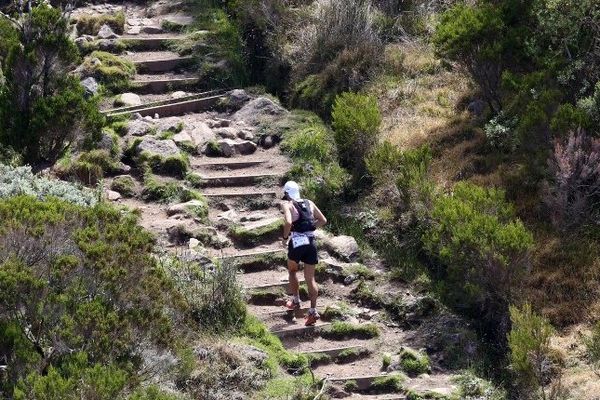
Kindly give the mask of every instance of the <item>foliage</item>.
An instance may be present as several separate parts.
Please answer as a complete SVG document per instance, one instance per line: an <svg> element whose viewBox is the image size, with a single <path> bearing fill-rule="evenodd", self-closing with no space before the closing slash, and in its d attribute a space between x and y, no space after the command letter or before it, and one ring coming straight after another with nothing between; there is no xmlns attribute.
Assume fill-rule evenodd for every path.
<svg viewBox="0 0 600 400"><path fill-rule="evenodd" d="M401 351L400 356L400 365L403 371L410 376L417 376L430 371L430 362L428 357L426 354L422 354L411 349L406 348Z"/></svg>
<svg viewBox="0 0 600 400"><path fill-rule="evenodd" d="M84 15L80 16L77 20L76 25L78 34L83 35L85 34L94 36L97 35L101 27L106 24L117 34L123 34L125 22L125 13L121 11L114 14Z"/></svg>
<svg viewBox="0 0 600 400"><path fill-rule="evenodd" d="M70 354L85 352L91 365L98 363L104 364L119 360L125 365L135 366L137 352L142 341L167 344L170 336L170 324L164 313L174 295L167 280L157 269L151 253L154 242L152 236L137 225L137 217L101 204L88 208L72 205L51 197L43 202L27 196L18 196L0 201L0 217L4 222L0 234L0 324L12 332L12 340L2 348L2 357L11 367L4 388L9 390L20 378L32 373L44 374L50 366L61 367Z"/></svg>
<svg viewBox="0 0 600 400"><path fill-rule="evenodd" d="M119 193L125 197L133 197L135 194L135 182L131 176L126 175L122 176L115 177L111 184L111 189Z"/></svg>
<svg viewBox="0 0 600 400"><path fill-rule="evenodd" d="M587 355L590 361L596 370L600 370L600 322L593 325L591 335L584 339L584 343L586 347Z"/></svg>
<svg viewBox="0 0 600 400"><path fill-rule="evenodd" d="M504 391L495 387L489 382L477 377L471 372L467 372L459 376L453 381L457 384L458 388L457 392L453 394L457 399L466 400L505 400L507 397Z"/></svg>
<svg viewBox="0 0 600 400"><path fill-rule="evenodd" d="M375 98L365 95L347 92L338 96L335 101L332 112L332 124L335 139L339 152L340 161L342 165L352 170L355 179L361 179L366 172L365 159L375 145L381 121L381 115Z"/></svg>
<svg viewBox="0 0 600 400"><path fill-rule="evenodd" d="M387 140L376 145L366 157L365 162L367 170L372 178L376 181L381 182L386 180L392 176L401 167L402 161L402 151L390 142Z"/></svg>
<svg viewBox="0 0 600 400"><path fill-rule="evenodd" d="M543 199L549 210L552 222L557 229L565 231L586 221L593 221L598 210L597 205L600 198L600 139L590 137L583 131L571 133L566 141L556 141L553 155L550 161L550 171L551 177L546 186L546 192Z"/></svg>
<svg viewBox="0 0 600 400"><path fill-rule="evenodd" d="M94 51L84 59L84 61L80 68L83 76L91 76L98 80L108 91L117 92L126 89L136 73L135 65L130 61L107 52L101 51Z"/></svg>
<svg viewBox="0 0 600 400"><path fill-rule="evenodd" d="M96 194L89 189L79 188L72 184L56 180L34 175L29 167L11 167L0 164L0 198L7 198L20 195L32 196L42 200L52 197L58 198L73 204L83 206L90 206L95 204L98 198Z"/></svg>
<svg viewBox="0 0 600 400"><path fill-rule="evenodd" d="M336 145L331 131L323 124L313 124L301 129L292 135L287 135L281 144L281 148L293 158L308 161L314 161L323 164L334 162L336 158Z"/></svg>
<svg viewBox="0 0 600 400"><path fill-rule="evenodd" d="M117 164L108 151L99 149L81 153L75 159L70 153L66 153L55 165L54 170L59 177L66 180L70 180L90 186L96 186L103 178L106 173L112 172L117 169Z"/></svg>
<svg viewBox="0 0 600 400"><path fill-rule="evenodd" d="M241 327L244 323L246 316L246 308L239 284L236 279L236 269L226 266L202 265L196 262L172 258L163 258L160 263L166 275L170 276L175 288L185 300L192 316L202 330L216 332L228 331Z"/></svg>
<svg viewBox="0 0 600 400"><path fill-rule="evenodd" d="M401 374L391 374L379 377L374 380L369 389L370 392L377 393L401 392L404 389L403 384L407 378Z"/></svg>
<svg viewBox="0 0 600 400"><path fill-rule="evenodd" d="M88 101L84 97L84 90L75 77L66 74L75 64L78 58L78 51L70 39L68 22L60 10L44 5L33 8L11 22L19 40L12 43L4 64L4 81L0 86L0 143L10 146L25 156L26 161L35 163L44 160L55 161L66 148L82 143L85 140L98 140L103 119L97 110L94 98ZM63 110L59 114L56 110Z"/></svg>
<svg viewBox="0 0 600 400"><path fill-rule="evenodd" d="M511 365L521 389L526 393L536 392L539 390L544 391L544 387L547 383L552 366L549 358L550 348L550 340L554 332L553 328L545 318L534 313L530 304L526 304L521 308L511 306L510 312L512 327L508 337ZM543 398L547 398L544 393Z"/></svg>
<svg viewBox="0 0 600 400"><path fill-rule="evenodd" d="M292 70L293 104L305 108L309 108L327 117L335 96L346 91L358 91L375 71L382 54L382 45L374 25L374 11L370 1L364 0L322 0L316 2L315 13L300 25L292 45L291 64Z"/></svg>
<svg viewBox="0 0 600 400"><path fill-rule="evenodd" d="M195 190L190 189L179 183L170 181L163 182L150 172L146 171L143 179L144 187L141 196L144 201L154 201L166 203L173 202L186 202L192 200L202 200L203 196Z"/></svg>
<svg viewBox="0 0 600 400"><path fill-rule="evenodd" d="M361 324L354 324L336 321L331 326L331 327L322 334L325 338L333 340L346 340L351 338L366 339L374 338L379 336L379 330L377 326L369 323Z"/></svg>
<svg viewBox="0 0 600 400"><path fill-rule="evenodd" d="M527 270L529 250L533 244L533 237L519 220L515 218L513 207L506 202L503 191L495 189L487 189L466 183L458 183L451 194L435 198L431 215L431 224L423 236L424 248L437 263L433 274L439 279L438 288L443 298L452 306L479 320L502 344L502 338L508 330L508 305L518 287L519 280Z"/></svg>

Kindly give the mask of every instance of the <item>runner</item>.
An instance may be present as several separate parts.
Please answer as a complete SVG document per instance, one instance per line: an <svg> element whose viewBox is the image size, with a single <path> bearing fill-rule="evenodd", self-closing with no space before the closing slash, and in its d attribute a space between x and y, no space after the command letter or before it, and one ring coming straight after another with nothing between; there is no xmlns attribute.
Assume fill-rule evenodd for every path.
<svg viewBox="0 0 600 400"><path fill-rule="evenodd" d="M301 309L301 301L299 295L299 284L297 276L300 262L304 264L304 274L310 298L311 305L305 322L306 327L314 325L320 317L317 311L318 286L315 280L315 268L318 263L316 240L314 233L316 229L323 226L327 223L327 219L312 201L300 198L300 187L296 182L290 181L283 186L284 196L282 206L284 214L284 221L283 244L288 247L288 266L290 291L293 297L287 302L286 307L291 310Z"/></svg>

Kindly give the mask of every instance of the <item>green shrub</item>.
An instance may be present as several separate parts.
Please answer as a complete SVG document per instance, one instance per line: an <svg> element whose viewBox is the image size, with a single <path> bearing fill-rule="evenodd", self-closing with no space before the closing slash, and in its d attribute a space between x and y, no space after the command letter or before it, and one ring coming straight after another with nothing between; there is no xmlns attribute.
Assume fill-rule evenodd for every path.
<svg viewBox="0 0 600 400"><path fill-rule="evenodd" d="M355 381L357 380L349 380L345 382L343 386L344 391L349 392L354 392L358 391L359 387L357 382Z"/></svg>
<svg viewBox="0 0 600 400"><path fill-rule="evenodd" d="M99 139L103 118L97 107L97 99L85 99L83 88L76 77L65 73L75 67L78 60L78 51L69 36L70 30L67 20L60 10L42 5L21 14L17 17L19 23L23 28L16 31L17 41L7 41L5 46L10 46L7 58L2 60L3 74L0 85L0 142L4 146L11 147L24 157L24 161L31 163L46 161L54 162L70 144L95 142ZM28 71L25 78L22 71ZM33 86L41 90L32 90Z"/></svg>
<svg viewBox="0 0 600 400"><path fill-rule="evenodd" d="M600 321L593 326L592 331L590 336L585 338L584 343L586 347L587 355L592 364L596 370L600 370Z"/></svg>
<svg viewBox="0 0 600 400"><path fill-rule="evenodd" d="M517 381L524 393L530 393L543 390L550 372L550 341L554 331L547 319L534 313L530 304L525 304L522 309L511 307L510 312L512 327L508 337L511 366L515 373Z"/></svg>
<svg viewBox="0 0 600 400"><path fill-rule="evenodd" d="M450 195L439 196L435 199L431 216L431 224L426 230L423 236L424 247L437 263L438 290L447 303L475 317L497 335L500 342L506 334L501 328L508 326L505 321L508 315L507 305L513 292L527 268L528 253L533 244L533 237L516 217L513 207L506 202L503 190L487 189L466 183L458 183Z"/></svg>
<svg viewBox="0 0 600 400"><path fill-rule="evenodd" d="M298 159L306 161L315 161L321 163L330 163L335 161L336 153L336 148L334 139L332 134L323 123L315 123L285 136L281 144L281 148L294 159Z"/></svg>
<svg viewBox="0 0 600 400"><path fill-rule="evenodd" d="M141 195L143 200L148 201L156 201L165 203L174 202L186 202L192 200L203 200L204 198L201 194L194 190L187 188L178 182L168 181L163 182L149 172L145 172L143 181L144 187Z"/></svg>
<svg viewBox="0 0 600 400"><path fill-rule="evenodd" d="M426 373L430 372L430 362L428 356L419 352L415 351L411 349L403 349L400 355L400 364L403 370L407 375L412 376L417 376Z"/></svg>
<svg viewBox="0 0 600 400"><path fill-rule="evenodd" d="M74 159L68 152L63 158L59 160L55 167L56 173L63 179L69 179L91 186L97 185L103 178L105 174L113 171L116 167L116 163L112 158L109 152L105 150L90 150L92 151L82 153Z"/></svg>
<svg viewBox="0 0 600 400"><path fill-rule="evenodd" d="M489 382L479 378L470 372L463 373L465 374L460 375L453 379L453 382L457 384L458 388L453 395L459 399L472 400L476 399L489 400L506 400L507 396L504 390L495 387Z"/></svg>
<svg viewBox="0 0 600 400"><path fill-rule="evenodd" d="M111 15L107 14L97 15L83 15L77 19L76 25L78 34L81 35L85 34L95 36L97 35L101 27L106 24L117 34L123 34L125 22L125 15L123 12L119 12Z"/></svg>
<svg viewBox="0 0 600 400"><path fill-rule="evenodd" d="M336 321L332 324L330 328L323 332L322 336L328 339L335 340L345 340L353 338L362 339L370 339L379 336L379 330L375 324L354 324Z"/></svg>
<svg viewBox="0 0 600 400"><path fill-rule="evenodd" d="M153 171L181 178L185 177L190 166L189 158L186 154L182 153L175 155L165 157L155 154L151 154L147 152L141 152L136 158L136 162L138 165L147 164Z"/></svg>
<svg viewBox="0 0 600 400"><path fill-rule="evenodd" d="M0 198L7 198L20 195L25 195L34 197L41 200L53 197L76 205L85 206L92 206L97 202L98 198L95 192L85 188L79 188L72 184L54 179L50 179L34 175L29 167L11 167L0 164Z"/></svg>
<svg viewBox="0 0 600 400"><path fill-rule="evenodd" d="M338 96L335 101L332 112L332 125L340 159L342 165L352 170L356 179L362 177L366 171L365 158L371 151L376 142L381 122L381 116L375 97L347 92Z"/></svg>
<svg viewBox="0 0 600 400"><path fill-rule="evenodd" d="M126 175L127 176L121 176L115 177L111 184L111 189L119 193L125 197L134 197L135 193L135 183L134 179L130 176Z"/></svg>
<svg viewBox="0 0 600 400"><path fill-rule="evenodd" d="M335 361L336 363L341 364L350 363L355 361L363 357L365 357L371 354L371 352L369 349L360 347L361 348L352 348L346 349L341 352L336 356Z"/></svg>
<svg viewBox="0 0 600 400"><path fill-rule="evenodd" d="M404 389L403 385L406 379L407 378L400 374L391 374L376 378L371 385L368 392L377 393L391 393L402 392Z"/></svg>
<svg viewBox="0 0 600 400"><path fill-rule="evenodd" d="M383 181L391 176L400 168L403 161L402 156L402 151L396 146L386 140L374 147L370 153L367 156L365 161L367 170L372 178L376 181Z"/></svg>
<svg viewBox="0 0 600 400"><path fill-rule="evenodd" d="M101 51L95 51L86 57L82 65L82 74L95 77L106 89L112 92L118 92L126 89L135 75L136 71L135 65L130 61L107 52ZM93 62L97 59L98 63Z"/></svg>
<svg viewBox="0 0 600 400"><path fill-rule="evenodd" d="M86 352L89 366L96 364L108 365L117 359L125 364L133 362L142 342L166 345L171 339L171 323L164 312L167 308L176 297L164 276L157 271L152 251L154 244L154 237L137 225L137 217L101 203L91 208L78 207L51 197L43 202L27 196L18 196L0 201L0 217L4 222L0 232L0 241L4 244L0 250L0 326L17 328L12 330L13 339L3 350L11 359L11 367L18 375L11 375L7 385L15 385L19 379L48 366L65 367L61 363L77 352ZM65 346L51 347L50 343L63 343Z"/></svg>

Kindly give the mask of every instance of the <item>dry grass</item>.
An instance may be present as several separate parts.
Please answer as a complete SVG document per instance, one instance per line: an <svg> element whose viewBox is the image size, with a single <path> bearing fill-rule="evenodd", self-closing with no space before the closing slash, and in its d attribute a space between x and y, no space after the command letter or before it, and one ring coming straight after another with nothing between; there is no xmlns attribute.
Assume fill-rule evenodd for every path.
<svg viewBox="0 0 600 400"><path fill-rule="evenodd" d="M483 142L483 133L473 127L478 123L466 110L466 106L475 93L474 87L468 76L461 71L446 69L435 56L430 45L415 42L388 44L385 53L384 73L368 87L368 91L377 97L383 114L382 139L387 140L403 149L414 148L427 143L433 148L435 156L432 169L434 178L438 184L444 186L452 181L472 177L480 173L475 167Z"/></svg>

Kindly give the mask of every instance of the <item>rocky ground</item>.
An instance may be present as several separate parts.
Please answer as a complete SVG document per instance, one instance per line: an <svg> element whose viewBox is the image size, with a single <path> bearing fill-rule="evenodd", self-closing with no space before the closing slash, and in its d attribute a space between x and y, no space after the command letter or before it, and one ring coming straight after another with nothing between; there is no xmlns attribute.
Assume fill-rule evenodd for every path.
<svg viewBox="0 0 600 400"><path fill-rule="evenodd" d="M335 397L393 399L404 399L413 391L435 397L449 396L456 388L447 368L465 353L475 357L476 347L465 332L463 323L448 313L434 300L399 282L390 281L387 273L374 256L364 255L354 239L321 233L319 238L322 262L318 269L321 292L319 307L324 318L314 327L304 327L303 310L295 315L282 308L287 288L287 272L285 268L285 251L280 242L282 220L278 200L280 188L292 162L280 151L274 138L264 135L260 127L289 113L270 98L250 95L242 90L204 94L194 88L194 72L186 67L185 57L163 48L162 41L183 39L186 34L165 31L164 26L176 25L184 28L192 23L192 18L181 12L170 2L162 1L145 9L139 6L100 4L75 10L74 17L122 11L126 14L124 33L119 35L103 27L95 40L121 40L133 37L144 44L143 50L120 51L118 55L133 61L139 72L132 90L103 103L106 115L124 118L119 143L124 163L119 174L106 179L107 197L117 204L139 210L143 226L157 235L160 246L174 251L183 249L219 259L223 264L236 266L252 313L258 317L280 338L287 349L311 355L315 375L327 379L330 393ZM185 197L186 190L198 189L206 200ZM140 159L150 160L153 172L139 170Z"/></svg>

